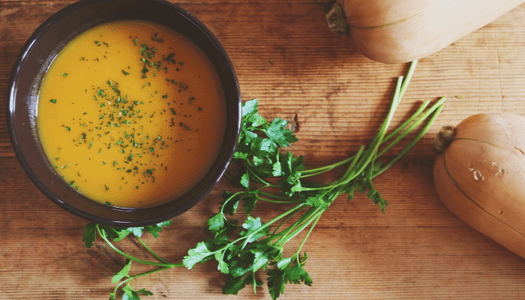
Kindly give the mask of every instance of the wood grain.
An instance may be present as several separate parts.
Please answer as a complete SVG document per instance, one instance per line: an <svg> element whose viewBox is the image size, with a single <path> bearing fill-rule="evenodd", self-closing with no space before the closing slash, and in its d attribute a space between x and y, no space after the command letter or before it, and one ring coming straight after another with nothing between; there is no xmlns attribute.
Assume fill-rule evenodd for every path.
<svg viewBox="0 0 525 300"><path fill-rule="evenodd" d="M393 120L393 125L399 124L425 99L435 100L442 96L447 96L445 109L424 139L401 161L374 181L375 186L389 202L385 215L362 194L349 203L343 196L324 214L304 248L310 258L306 266L314 282L312 287L298 285L288 286L282 299L525 299L525 261L466 225L451 213L438 198L432 180L434 156L430 149L431 141L442 125L456 124L473 113L501 111L525 115L525 7L523 5L439 52L419 61L413 80ZM299 123L298 142L288 150L303 156L311 167L340 160L355 152L361 144L370 142L386 113L393 93L396 77L405 74L408 65L388 65L369 60L355 51L348 39L330 34L323 17L331 3L323 0L298 0L246 1L203 0L174 2L202 20L218 38L230 56L238 75L243 100L258 98L262 116L289 119L296 115ZM25 42L36 28L55 12L73 2L68 0L46 1L3 0L0 4L0 222L0 279L4 286L0 299L107 299L112 275L123 266L124 260L99 240L88 250L82 242L83 228L87 221L65 212L50 201L34 186L17 161L8 136L6 117L8 82L15 61ZM149 299L269 299L266 285L255 293L248 288L235 297L221 294L224 278L211 262L189 270L179 268L138 279L132 286L147 288L155 293ZM165 258L177 263L195 243L207 237L206 220L217 211L222 192L231 187L223 180L207 198L190 211L175 219L158 240L147 238L148 243ZM119 246L140 257L147 256L132 240L125 240ZM269 218L284 209L271 205L259 208L261 218ZM136 272L147 269L136 264ZM388 154L392 155L401 148L396 147Z"/></svg>

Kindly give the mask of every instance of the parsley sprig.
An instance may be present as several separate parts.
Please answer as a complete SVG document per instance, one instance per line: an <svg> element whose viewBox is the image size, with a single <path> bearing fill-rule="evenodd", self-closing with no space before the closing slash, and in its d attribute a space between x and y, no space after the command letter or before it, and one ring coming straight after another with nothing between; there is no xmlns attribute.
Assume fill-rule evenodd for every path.
<svg viewBox="0 0 525 300"><path fill-rule="evenodd" d="M145 232L150 233L153 237L157 238L164 227L170 225L172 221L166 221L158 224L141 227L120 228L92 223L88 223L85 227L83 241L85 245L89 248L93 246L97 236L100 236L109 247L119 254L126 258L126 263L122 269L113 276L112 283L117 285L110 294L110 300L115 300L120 288L123 292L122 300L140 300L140 295L148 296L154 293L145 289L135 289L131 287L130 283L133 279L176 267L184 266L182 263L174 264L160 257L147 246L141 238ZM140 243L155 259L155 261L148 261L134 257L124 252L115 246L113 242L118 242L131 235L134 236ZM131 267L133 261L143 264L153 266L153 270L148 271L135 275L130 275Z"/></svg>
<svg viewBox="0 0 525 300"><path fill-rule="evenodd" d="M264 283L256 273L265 272L268 290L272 298L276 299L285 292L286 283L312 285L312 280L305 268L307 254L302 252L303 247L322 215L340 195L346 194L349 201L353 199L355 192L366 194L384 213L388 203L374 187L372 180L390 167L411 149L426 133L443 108L444 97L429 107L430 101L424 101L414 114L392 132L388 133L390 123L413 74L417 61L411 64L406 77L399 77L389 111L376 136L368 147L361 146L355 155L339 162L318 168L307 169L303 156L294 156L291 152L282 150L298 140L292 131L287 129L288 121L277 118L270 122L258 113L258 99L243 102L241 131L231 170L236 173L228 176L237 192L225 191L218 212L207 221L212 237L200 242L188 252L181 264L171 264L151 252L160 262L144 262L158 267L154 272L182 265L191 270L197 263L215 260L220 272L229 275L222 290L226 294L236 294L248 285L252 285L255 293ZM121 284L125 294L140 299L138 290L133 290L127 283L132 279L149 273L132 276L128 275L132 260L143 262L122 252L112 245L108 238L119 240L122 234L135 233L132 228L118 230L89 224L85 231L98 233L112 248L130 261L113 279L114 283L124 279L115 289L112 298ZM286 210L267 222L254 215L256 204L267 202L285 206ZM394 157L383 163L379 159L384 158L384 154L416 129L420 128L416 136ZM340 168L346 168L339 179L327 183L317 183L309 178ZM285 244L297 237L302 238L296 250L285 254ZM88 241L95 237L90 233Z"/></svg>

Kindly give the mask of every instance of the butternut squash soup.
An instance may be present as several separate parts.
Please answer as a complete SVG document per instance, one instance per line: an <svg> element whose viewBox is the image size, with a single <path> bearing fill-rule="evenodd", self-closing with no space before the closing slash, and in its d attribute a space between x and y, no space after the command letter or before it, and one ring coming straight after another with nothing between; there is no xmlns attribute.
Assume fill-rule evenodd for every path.
<svg viewBox="0 0 525 300"><path fill-rule="evenodd" d="M185 37L167 28L146 21L130 20L106 23L93 28L76 37L61 50L50 66L42 82L39 94L37 126L40 140L51 166L70 186L94 201L120 207L145 207L157 205L182 195L198 183L208 171L216 158L223 139L226 120L226 106L219 79L211 63L201 50Z"/></svg>

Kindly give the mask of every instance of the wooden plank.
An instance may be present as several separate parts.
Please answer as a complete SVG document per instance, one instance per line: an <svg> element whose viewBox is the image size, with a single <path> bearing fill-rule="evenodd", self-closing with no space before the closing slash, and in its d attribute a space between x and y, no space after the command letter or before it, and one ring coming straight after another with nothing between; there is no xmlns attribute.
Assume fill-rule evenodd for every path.
<svg viewBox="0 0 525 300"><path fill-rule="evenodd" d="M324 214L303 249L310 256L306 267L314 282L312 287L297 285L288 286L282 299L525 299L525 261L472 229L452 214L440 201L433 185L432 172L434 156L430 149L432 139L442 125L455 124L471 114L495 110L525 115L525 6L523 5L435 54L419 61L413 80L392 123L399 124L425 99L448 98L444 110L425 138L401 161L374 181L375 186L389 202L385 215L361 193L349 203L343 196ZM337 37L328 31L324 18L329 2L300 0L244 1L203 0L175 2L202 20L217 36L229 54L238 75L243 99L259 98L261 114L269 118L279 117L290 120L295 114L299 123L298 142L288 149L298 155L304 155L308 166L318 166L338 161L354 153L361 144L370 142L387 112L397 77L405 74L408 65L387 65L371 61L355 51L347 38ZM83 229L87 221L66 212L47 199L32 183L19 164L11 147L4 110L0 120L0 221L3 229L0 233L0 279L5 284L1 299L25 299L37 296L41 299L105 299L112 288L111 278L126 262L99 239L89 250L82 242ZM8 80L15 61L26 40L43 21L72 1L29 1L9 0L0 2L0 107L7 107ZM155 293L150 299L233 299L220 293L226 277L218 272L214 263L210 262L190 270L177 268L138 279L132 286L147 288ZM209 236L206 222L218 209L223 191L231 188L224 179L207 198L187 213L175 219L158 240L148 237L144 240L162 256L173 262L180 262L189 248ZM265 285L256 294L249 288L240 292L239 299L271 299ZM127 239L118 245L133 255L146 258L148 254L131 240ZM258 215L267 220L285 209L277 205L265 205L256 210ZM322 179L332 180L343 171L337 170ZM298 240L290 243L286 251L291 251L300 244ZM134 271L145 271L145 267L135 264ZM400 145L389 152L390 157L400 150Z"/></svg>

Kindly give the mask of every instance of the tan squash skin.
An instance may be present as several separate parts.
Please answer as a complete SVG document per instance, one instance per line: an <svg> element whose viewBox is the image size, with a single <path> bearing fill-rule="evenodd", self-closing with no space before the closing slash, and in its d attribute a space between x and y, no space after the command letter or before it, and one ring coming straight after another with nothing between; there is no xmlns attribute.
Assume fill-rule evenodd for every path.
<svg viewBox="0 0 525 300"><path fill-rule="evenodd" d="M337 0L342 6L345 12L351 38L357 50L369 58L378 61L388 63L396 63L407 62L422 58L438 51L464 36L486 25L500 16L525 2L524 0L366 0Z"/></svg>
<svg viewBox="0 0 525 300"><path fill-rule="evenodd" d="M434 181L439 196L448 208L461 219L474 228L525 259L525 118L514 114L491 113L471 116L460 123L456 128L456 135L452 143L437 158L434 168Z"/></svg>

